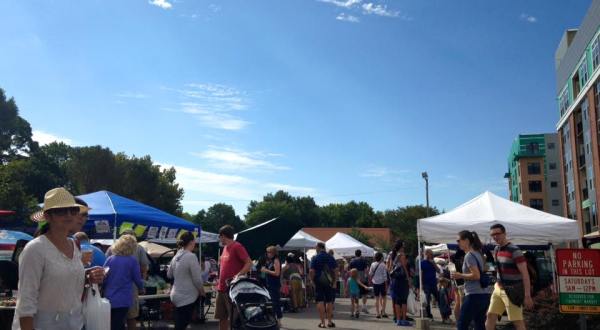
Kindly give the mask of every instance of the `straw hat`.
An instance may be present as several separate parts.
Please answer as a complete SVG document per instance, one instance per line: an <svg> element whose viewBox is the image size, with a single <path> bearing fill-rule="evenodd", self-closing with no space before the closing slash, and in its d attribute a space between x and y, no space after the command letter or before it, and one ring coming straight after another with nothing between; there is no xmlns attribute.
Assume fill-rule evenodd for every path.
<svg viewBox="0 0 600 330"><path fill-rule="evenodd" d="M36 222L44 221L44 212L52 209L67 208L72 208L76 207L80 209L80 212L85 212L90 208L76 203L75 199L72 194L64 188L60 187L49 190L44 197L44 204L43 209L35 213L31 217L31 219Z"/></svg>

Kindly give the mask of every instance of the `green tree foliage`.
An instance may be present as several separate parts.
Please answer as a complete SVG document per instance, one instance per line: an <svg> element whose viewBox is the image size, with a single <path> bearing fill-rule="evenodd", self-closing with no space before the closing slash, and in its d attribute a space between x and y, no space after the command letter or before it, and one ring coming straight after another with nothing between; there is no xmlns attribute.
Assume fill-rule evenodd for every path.
<svg viewBox="0 0 600 330"><path fill-rule="evenodd" d="M221 203L217 203L210 207L207 211L202 210L195 216L199 219L193 222L198 223L202 226L202 230L213 232L217 232L223 225L230 225L234 228L236 232L246 229L246 225L236 213L233 206Z"/></svg>
<svg viewBox="0 0 600 330"><path fill-rule="evenodd" d="M417 220L427 217L427 208L422 205L414 205L399 208L394 210L388 210L384 212L382 221L383 227L387 227L391 229L394 236L405 241L407 252L412 253L416 252L418 243L417 236ZM430 208L430 216L434 216L439 214L439 211L435 208Z"/></svg>
<svg viewBox="0 0 600 330"><path fill-rule="evenodd" d="M7 100L4 90L0 88L0 164L5 164L10 161L27 157L38 149L38 144L32 140L32 130L30 125L26 120L19 116L19 110L13 97Z"/></svg>
<svg viewBox="0 0 600 330"><path fill-rule="evenodd" d="M319 208L312 197L293 197L288 193L283 191L279 191L274 194L266 194L261 202L251 200L246 217L246 224L251 227L277 217L285 219L287 221L305 226L308 224L316 226L319 222Z"/></svg>
<svg viewBox="0 0 600 330"><path fill-rule="evenodd" d="M349 235L357 240L362 243L369 246L372 245L370 241L372 237L370 235L366 234L355 227L353 227L350 232Z"/></svg>
<svg viewBox="0 0 600 330"><path fill-rule="evenodd" d="M180 215L182 211L181 202L184 190L175 182L176 173L174 168L164 169L153 163L149 156L139 158L134 156L130 157L122 153L114 154L110 149L99 146L81 147L72 147L62 143L53 143L40 147L32 139L31 127L27 121L18 115L18 110L14 99L7 100L4 91L0 89L0 208L17 211L16 219L27 219L36 207L37 203L41 202L46 191L57 186L65 186L75 194L83 194L101 190L107 190L158 208L172 214Z"/></svg>
<svg viewBox="0 0 600 330"><path fill-rule="evenodd" d="M369 204L365 202L358 202L352 201L344 204L331 204L321 207L321 216L320 227L381 227L380 218Z"/></svg>

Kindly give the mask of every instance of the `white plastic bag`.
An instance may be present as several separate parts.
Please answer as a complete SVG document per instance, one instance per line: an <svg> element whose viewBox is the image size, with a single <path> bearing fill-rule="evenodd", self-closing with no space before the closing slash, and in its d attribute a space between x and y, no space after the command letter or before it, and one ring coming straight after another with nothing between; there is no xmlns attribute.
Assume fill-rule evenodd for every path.
<svg viewBox="0 0 600 330"><path fill-rule="evenodd" d="M100 292L97 284L93 284L91 288L88 288L83 306L83 311L85 326L85 330L110 330L111 322L110 314L111 312L111 306L109 300L100 296Z"/></svg>
<svg viewBox="0 0 600 330"><path fill-rule="evenodd" d="M407 312L413 316L418 314L419 312L415 294L413 290L410 290L407 300Z"/></svg>

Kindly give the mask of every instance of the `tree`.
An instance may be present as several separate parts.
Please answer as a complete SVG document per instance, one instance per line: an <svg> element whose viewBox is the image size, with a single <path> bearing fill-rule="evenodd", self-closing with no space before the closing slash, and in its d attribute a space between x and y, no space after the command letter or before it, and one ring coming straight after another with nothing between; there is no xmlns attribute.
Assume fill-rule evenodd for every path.
<svg viewBox="0 0 600 330"><path fill-rule="evenodd" d="M369 246L373 243L370 242L372 236L369 235L361 231L357 228L353 227L350 232L349 235L365 245Z"/></svg>
<svg viewBox="0 0 600 330"><path fill-rule="evenodd" d="M246 224L241 219L235 212L234 208L230 205L218 203L210 207L206 212L203 210L197 213L198 221L195 223L200 223L203 231L216 232L224 225L230 225L234 228L236 232L242 231L246 228Z"/></svg>
<svg viewBox="0 0 600 330"><path fill-rule="evenodd" d="M0 88L0 164L5 164L12 160L25 158L38 149L38 143L32 140L32 130L30 125L26 120L19 116L18 108L13 97L7 100L4 90Z"/></svg>
<svg viewBox="0 0 600 330"><path fill-rule="evenodd" d="M345 204L330 204L321 208L321 219L320 223L322 227L380 227L381 225L379 218L370 205L365 202L359 202L351 201Z"/></svg>
<svg viewBox="0 0 600 330"><path fill-rule="evenodd" d="M255 201L251 201L248 208L248 212L246 216L246 225L253 226L277 217L282 218L295 224L299 224L303 227L319 225L320 221L320 215L319 208L312 197L308 196L304 197L294 197L284 191L279 191L274 194L270 193L264 196L261 202Z"/></svg>
<svg viewBox="0 0 600 330"><path fill-rule="evenodd" d="M408 253L416 253L418 241L417 238L417 220L427 217L427 208L422 205L415 205L398 208L394 210L388 210L383 213L383 226L391 229L395 237L402 239L405 243L405 248ZM435 208L430 208L429 216L434 216L439 214L439 211Z"/></svg>

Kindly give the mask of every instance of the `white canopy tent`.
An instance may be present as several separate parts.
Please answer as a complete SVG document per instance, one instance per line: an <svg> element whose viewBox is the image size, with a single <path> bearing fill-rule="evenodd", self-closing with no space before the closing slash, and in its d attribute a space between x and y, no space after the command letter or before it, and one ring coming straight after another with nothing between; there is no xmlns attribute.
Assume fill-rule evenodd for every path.
<svg viewBox="0 0 600 330"><path fill-rule="evenodd" d="M374 249L360 242L354 238L347 234L338 232L331 238L326 242L326 248L335 250L333 251L343 257L350 257L354 256L356 250L361 250L363 256L368 257L373 257L375 253Z"/></svg>
<svg viewBox="0 0 600 330"><path fill-rule="evenodd" d="M306 256L309 261L317 254L316 249L308 249L310 250L306 250ZM333 256L335 260L342 260L345 258L334 251L334 255Z"/></svg>
<svg viewBox="0 0 600 330"><path fill-rule="evenodd" d="M307 249L311 249L315 247L318 242L324 242L317 238L301 230L300 230L284 245L283 250L293 250L297 249L300 250Z"/></svg>
<svg viewBox="0 0 600 330"><path fill-rule="evenodd" d="M421 242L436 243L452 243L456 241L457 233L463 230L468 230L477 232L483 242L490 242L489 233L490 226L497 223L503 224L506 228L508 237L512 243L519 245L546 245L550 243L554 244L579 240L580 236L579 226L576 221L547 213L507 200L488 191L446 213L436 216L419 220L417 226L418 237Z"/></svg>
<svg viewBox="0 0 600 330"><path fill-rule="evenodd" d="M494 224L501 224L505 226L509 240L516 245L547 245L580 240L581 234L577 221L547 213L513 202L487 191L482 194L446 213L436 216L418 220L417 225L417 232L420 248L422 242L435 243L450 243L456 241L458 232L463 230L476 231L483 243L492 243L489 235L490 227ZM554 264L553 254L551 251L551 259ZM423 317L423 310L421 305L421 317Z"/></svg>

